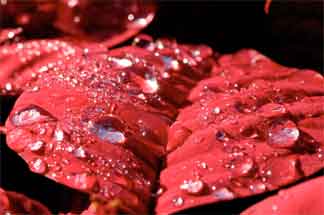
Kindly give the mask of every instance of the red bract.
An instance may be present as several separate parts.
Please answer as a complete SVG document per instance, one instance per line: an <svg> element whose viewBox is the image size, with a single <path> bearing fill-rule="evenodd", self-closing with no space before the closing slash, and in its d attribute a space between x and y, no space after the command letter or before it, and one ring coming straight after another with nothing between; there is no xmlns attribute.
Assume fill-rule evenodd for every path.
<svg viewBox="0 0 324 215"><path fill-rule="evenodd" d="M5 191L0 188L0 213L3 214L20 214L41 215L49 215L51 214L49 210L44 206L42 204L23 195L15 192Z"/></svg>
<svg viewBox="0 0 324 215"><path fill-rule="evenodd" d="M158 198L156 210L157 214L168 214L196 206L254 195L276 189L310 175L322 169L324 165L323 155L324 145L323 131L324 115L324 80L322 76L312 71L291 69L273 63L267 58L252 50L244 50L236 54L223 56L218 61L218 66L214 67L212 77L201 81L191 93L190 98L194 103L180 111L176 121L170 128L167 148L169 152L167 156L166 167L160 174L160 183L165 192ZM187 192L192 187L200 192Z"/></svg>
<svg viewBox="0 0 324 215"><path fill-rule="evenodd" d="M6 123L8 146L25 159L32 171L46 176L58 182L68 186L89 193L98 203L99 207L94 206L89 209L101 210L101 206L108 210L120 210L134 214L140 214L147 213L147 207L151 198L151 191L155 182L160 160L165 152L168 126L177 113L176 106L183 104L191 86L199 79L208 74L212 65L212 61L203 61L210 58L211 52L208 47L179 46L175 42L159 41L143 48L130 47L114 50L108 53L85 49L81 52L76 52L63 58L59 61L53 62L51 67L46 66L46 70L37 81L31 84L33 88L24 92L17 101L13 110ZM195 48L202 53L191 56L191 48ZM172 94L179 91L179 95Z"/></svg>
<svg viewBox="0 0 324 215"><path fill-rule="evenodd" d="M34 40L36 41L19 42L11 44L6 44L0 47L0 66L2 69L0 75L0 94L4 94L15 95L20 94L23 90L31 88L32 83L34 82L56 62L63 58L76 52L76 48L66 42L58 40ZM7 36L16 32L12 30L10 31L5 31Z"/></svg>
<svg viewBox="0 0 324 215"><path fill-rule="evenodd" d="M324 214L324 207L322 203L324 202L324 177L320 177L302 183L287 189L280 190L276 195L269 197L244 211L241 215L256 215L261 214L278 215L297 214L301 215L312 214Z"/></svg>

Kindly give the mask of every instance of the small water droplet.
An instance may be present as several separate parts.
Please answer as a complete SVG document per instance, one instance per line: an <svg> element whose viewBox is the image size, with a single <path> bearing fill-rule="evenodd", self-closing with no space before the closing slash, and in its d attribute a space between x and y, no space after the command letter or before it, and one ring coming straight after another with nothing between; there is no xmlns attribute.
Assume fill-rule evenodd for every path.
<svg viewBox="0 0 324 215"><path fill-rule="evenodd" d="M122 68L131 67L133 64L131 60L124 58L120 59L116 58L111 58L111 59L115 64L116 62L116 65Z"/></svg>
<svg viewBox="0 0 324 215"><path fill-rule="evenodd" d="M261 193L265 191L266 190L266 186L265 184L260 182L261 183L256 183L249 186L249 189L254 193Z"/></svg>
<svg viewBox="0 0 324 215"><path fill-rule="evenodd" d="M216 135L216 139L220 141L225 142L229 140L229 138L227 137L225 132L221 131L217 131L215 137Z"/></svg>
<svg viewBox="0 0 324 215"><path fill-rule="evenodd" d="M31 163L30 167L31 171L32 171L39 174L44 174L47 170L47 163L43 160L40 158L38 158L34 160Z"/></svg>
<svg viewBox="0 0 324 215"><path fill-rule="evenodd" d="M272 204L272 209L274 212L278 210L278 206L274 204L273 206Z"/></svg>
<svg viewBox="0 0 324 215"><path fill-rule="evenodd" d="M11 83L6 83L5 85L5 89L6 91L10 91L14 88L13 87Z"/></svg>
<svg viewBox="0 0 324 215"><path fill-rule="evenodd" d="M160 188L156 191L156 196L158 196L162 195L165 191L166 190L162 187L158 187Z"/></svg>
<svg viewBox="0 0 324 215"><path fill-rule="evenodd" d="M151 77L145 80L145 85L143 87L143 92L146 93L151 93L149 94L156 93L158 91L159 87L159 85L157 79L155 77Z"/></svg>
<svg viewBox="0 0 324 215"><path fill-rule="evenodd" d="M203 193L205 186L204 182L201 180L186 180L180 185L180 189L184 191L186 193L192 195L199 195Z"/></svg>
<svg viewBox="0 0 324 215"><path fill-rule="evenodd" d="M56 141L60 141L59 142L64 140L64 132L60 129L56 129L54 133L54 138Z"/></svg>
<svg viewBox="0 0 324 215"><path fill-rule="evenodd" d="M150 50L153 51L154 49L153 39L150 36L146 35L140 35L136 37L135 38L133 41L133 45L137 46L138 47L145 48Z"/></svg>
<svg viewBox="0 0 324 215"><path fill-rule="evenodd" d="M86 174L87 173L80 173L82 174L77 174L73 176L70 177L71 183L72 186L78 189L85 190L90 190L94 189L97 183L97 180L95 176Z"/></svg>
<svg viewBox="0 0 324 215"><path fill-rule="evenodd" d="M82 146L78 147L77 149L75 149L73 154L78 158L86 158L87 156L86 152Z"/></svg>
<svg viewBox="0 0 324 215"><path fill-rule="evenodd" d="M199 163L199 166L204 169L207 169L208 167L207 163L206 162L203 162Z"/></svg>
<svg viewBox="0 0 324 215"><path fill-rule="evenodd" d="M288 120L288 121L277 123L270 128L268 135L269 139L268 140L269 144L272 146L280 148L286 148L293 147L298 139L299 137L299 131L297 127L294 122Z"/></svg>
<svg viewBox="0 0 324 215"><path fill-rule="evenodd" d="M254 164L255 166L253 159L252 159L248 157L238 159L235 163L234 161L233 166L234 168L232 170L235 176L246 176L250 174L254 168Z"/></svg>
<svg viewBox="0 0 324 215"><path fill-rule="evenodd" d="M218 107L215 107L212 112L215 114L219 114L221 111L222 110Z"/></svg>
<svg viewBox="0 0 324 215"><path fill-rule="evenodd" d="M45 143L43 141L39 140L33 143L29 144L29 149L33 152L39 152L43 150L45 145Z"/></svg>
<svg viewBox="0 0 324 215"><path fill-rule="evenodd" d="M184 199L181 197L176 197L173 199L172 200L173 205L179 207L183 205L184 203Z"/></svg>

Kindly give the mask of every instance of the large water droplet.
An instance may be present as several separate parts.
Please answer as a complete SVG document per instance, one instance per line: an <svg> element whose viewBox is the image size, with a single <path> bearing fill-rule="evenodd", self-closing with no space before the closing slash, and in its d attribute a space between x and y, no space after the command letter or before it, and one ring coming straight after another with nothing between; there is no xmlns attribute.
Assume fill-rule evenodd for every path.
<svg viewBox="0 0 324 215"><path fill-rule="evenodd" d="M124 127L121 121L115 117L111 116L102 119L96 122L91 125L90 130L93 133L102 140L107 141L113 144L121 144L125 142L126 138L123 132L124 128Z"/></svg>
<svg viewBox="0 0 324 215"><path fill-rule="evenodd" d="M205 186L204 182L201 180L186 180L180 185L180 189L184 191L185 193L193 195L199 195L203 193Z"/></svg>
<svg viewBox="0 0 324 215"><path fill-rule="evenodd" d="M38 122L53 120L52 116L44 110L36 106L32 106L32 107L27 108L15 113L11 119L13 124L17 126L20 126L32 124Z"/></svg>
<svg viewBox="0 0 324 215"><path fill-rule="evenodd" d="M299 136L299 131L295 123L289 120L286 121L277 123L275 123L270 129L268 135L268 141L271 146L281 148L288 148L294 146L295 142L298 140Z"/></svg>

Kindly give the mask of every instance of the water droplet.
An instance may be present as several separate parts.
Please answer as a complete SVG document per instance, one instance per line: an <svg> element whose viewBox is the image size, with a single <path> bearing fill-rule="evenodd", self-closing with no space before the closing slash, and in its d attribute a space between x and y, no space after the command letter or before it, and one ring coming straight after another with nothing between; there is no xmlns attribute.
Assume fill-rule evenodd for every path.
<svg viewBox="0 0 324 215"><path fill-rule="evenodd" d="M120 59L116 58L111 58L111 59L115 64L116 62L116 65L122 68L131 67L133 64L131 60L124 58Z"/></svg>
<svg viewBox="0 0 324 215"><path fill-rule="evenodd" d="M250 174L254 168L255 163L254 163L253 159L252 159L248 157L243 157L245 158L240 158L236 161L233 164L233 168L232 170L234 175L237 176L246 176Z"/></svg>
<svg viewBox="0 0 324 215"><path fill-rule="evenodd" d="M64 140L64 132L60 129L56 129L54 133L54 138L56 141L60 141L59 142Z"/></svg>
<svg viewBox="0 0 324 215"><path fill-rule="evenodd" d="M180 189L184 191L186 193L192 195L199 195L203 193L205 186L204 182L201 180L186 180L180 185Z"/></svg>
<svg viewBox="0 0 324 215"><path fill-rule="evenodd" d="M162 187L158 187L160 188L156 191L156 196L158 196L162 195L165 191L166 190Z"/></svg>
<svg viewBox="0 0 324 215"><path fill-rule="evenodd" d="M39 174L44 174L47 170L47 163L40 158L38 158L34 160L31 163L30 167L31 171L32 171Z"/></svg>
<svg viewBox="0 0 324 215"><path fill-rule="evenodd" d="M70 182L73 187L78 189L85 190L90 190L94 189L97 184L97 180L95 176L86 174L87 173L80 173L82 174L77 174L73 176L70 177L71 182Z"/></svg>
<svg viewBox="0 0 324 215"><path fill-rule="evenodd" d="M39 152L43 150L45 145L46 144L42 141L39 140L33 143L29 144L29 149L33 152Z"/></svg>
<svg viewBox="0 0 324 215"><path fill-rule="evenodd" d="M33 107L27 108L14 114L13 118L12 116L12 121L14 125L19 126L27 125L42 121L49 120L53 119L47 112L38 107L34 106Z"/></svg>
<svg viewBox="0 0 324 215"><path fill-rule="evenodd" d="M265 184L260 182L261 183L256 183L249 186L249 189L254 193L261 193L265 191L266 190L266 186Z"/></svg>
<svg viewBox="0 0 324 215"><path fill-rule="evenodd" d="M145 80L145 85L143 87L143 92L146 93L151 93L149 94L156 93L158 91L159 87L158 81L157 81L155 77L151 77Z"/></svg>
<svg viewBox="0 0 324 215"><path fill-rule="evenodd" d="M278 210L278 206L274 204L273 206L272 204L272 209L274 212Z"/></svg>
<svg viewBox="0 0 324 215"><path fill-rule="evenodd" d="M180 66L179 62L171 57L167 56L163 56L162 59L164 63L166 68L169 69L178 70Z"/></svg>
<svg viewBox="0 0 324 215"><path fill-rule="evenodd" d="M83 147L81 146L79 147L76 149L75 149L73 154L78 158L86 158L87 156L87 155Z"/></svg>
<svg viewBox="0 0 324 215"><path fill-rule="evenodd" d="M128 18L129 21L133 21L135 17L134 16L133 14L129 14L127 18Z"/></svg>
<svg viewBox="0 0 324 215"><path fill-rule="evenodd" d="M218 107L215 107L212 112L215 114L219 114L221 111L222 110Z"/></svg>
<svg viewBox="0 0 324 215"><path fill-rule="evenodd" d="M133 41L133 45L137 46L138 47L145 48L153 51L154 49L153 39L150 36L146 35L140 35L136 37L135 38Z"/></svg>
<svg viewBox="0 0 324 215"><path fill-rule="evenodd" d="M282 148L288 148L294 146L299 137L299 131L297 127L294 122L288 120L288 121L277 123L272 126L269 131L268 136L269 137L268 141L270 145L275 147Z"/></svg>
<svg viewBox="0 0 324 215"><path fill-rule="evenodd" d="M217 199L222 200L230 200L234 198L235 197L234 193L229 190L228 188L224 187L219 189L213 188L216 190L213 193L213 194Z"/></svg>
<svg viewBox="0 0 324 215"><path fill-rule="evenodd" d="M90 131L95 134L102 140L107 141L113 144L121 144L125 142L126 141L126 137L122 131L124 127L122 123L119 119L116 118L111 116L112 117L107 117L98 121L94 123L90 126Z"/></svg>
<svg viewBox="0 0 324 215"><path fill-rule="evenodd" d="M179 207L183 205L184 203L184 199L181 197L177 197L173 199L172 200L173 205Z"/></svg>
<svg viewBox="0 0 324 215"><path fill-rule="evenodd" d="M68 0L67 5L72 8L78 5L79 4L79 0Z"/></svg>
<svg viewBox="0 0 324 215"><path fill-rule="evenodd" d="M13 87L11 83L6 83L5 85L5 89L6 91L10 91L14 88Z"/></svg>
<svg viewBox="0 0 324 215"><path fill-rule="evenodd" d="M31 90L31 92L35 92L39 91L40 88L38 86L34 86Z"/></svg>
<svg viewBox="0 0 324 215"><path fill-rule="evenodd" d="M199 163L199 166L204 169L207 169L208 167L207 163L206 162L203 162Z"/></svg>
<svg viewBox="0 0 324 215"><path fill-rule="evenodd" d="M216 139L220 141L225 142L229 140L229 138L227 137L225 132L221 131L217 131L215 137L216 135Z"/></svg>

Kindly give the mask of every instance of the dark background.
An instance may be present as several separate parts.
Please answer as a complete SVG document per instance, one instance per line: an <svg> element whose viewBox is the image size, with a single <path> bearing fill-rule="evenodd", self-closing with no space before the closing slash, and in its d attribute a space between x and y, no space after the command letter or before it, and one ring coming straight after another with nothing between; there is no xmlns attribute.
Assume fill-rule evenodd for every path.
<svg viewBox="0 0 324 215"><path fill-rule="evenodd" d="M287 66L303 68L310 68L323 72L323 0L290 0L272 1L269 16L264 13L264 0L234 1L217 0L203 1L181 1L159 1L159 9L153 22L144 32L154 36L154 38L163 36L174 37L180 42L204 43L210 45L217 51L224 53L229 53L244 48L253 48L270 57L276 61Z"/></svg>

